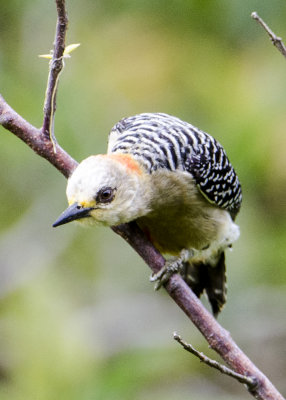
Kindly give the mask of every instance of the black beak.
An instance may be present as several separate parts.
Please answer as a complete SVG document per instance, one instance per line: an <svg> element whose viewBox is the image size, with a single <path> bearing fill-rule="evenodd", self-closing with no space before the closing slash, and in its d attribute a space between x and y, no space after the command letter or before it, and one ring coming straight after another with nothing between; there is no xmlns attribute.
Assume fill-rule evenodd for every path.
<svg viewBox="0 0 286 400"><path fill-rule="evenodd" d="M74 203L65 210L56 221L52 226L55 227L62 225L77 219L85 218L90 217L90 211L94 209L92 207L88 208L83 207L78 204L79 203Z"/></svg>

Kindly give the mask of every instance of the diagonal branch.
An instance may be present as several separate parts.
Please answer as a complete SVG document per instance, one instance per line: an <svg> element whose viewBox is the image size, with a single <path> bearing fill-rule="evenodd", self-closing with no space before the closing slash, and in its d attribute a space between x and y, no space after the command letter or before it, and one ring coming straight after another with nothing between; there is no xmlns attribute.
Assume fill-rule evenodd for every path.
<svg viewBox="0 0 286 400"><path fill-rule="evenodd" d="M257 13L258 12L252 12L251 17L258 22L267 33L269 36L271 41L275 47L279 50L282 55L286 58L286 48L281 38L277 36L276 35L268 26L264 21Z"/></svg>
<svg viewBox="0 0 286 400"><path fill-rule="evenodd" d="M53 143L54 147L54 151L56 151L55 144L56 140L54 134L54 119L56 108L56 97L59 79L59 77L64 65L63 61L65 46L65 40L68 21L67 14L65 7L65 0L56 0L57 12L58 13L56 31L55 35L54 48L52 53L52 57L50 64L47 86L44 105L44 117L42 131L46 138L49 138Z"/></svg>
<svg viewBox="0 0 286 400"><path fill-rule="evenodd" d="M191 344L187 343L175 332L173 335L174 339L187 351L196 356L200 361L213 368L216 369L222 373L235 379L239 382L247 385L250 391L254 390L257 384L257 383L254 379L235 372L229 368L219 363L215 360L213 360L208 357L201 352L197 351Z"/></svg>
<svg viewBox="0 0 286 400"><path fill-rule="evenodd" d="M249 377L254 380L257 384L250 392L256 399L263 400L285 400L282 396L268 379L253 363L237 345L232 338L229 332L222 327L217 321L205 308L180 275L174 274L165 286L166 290L170 296L185 313L205 338L212 349L218 353L231 369L238 373ZM165 262L164 257L158 252L141 231L135 222L133 222L111 228L118 234L126 240L143 259L153 272L157 272L161 269Z"/></svg>
<svg viewBox="0 0 286 400"><path fill-rule="evenodd" d="M283 400L282 396L272 384L249 359L235 343L228 332L222 327L205 308L180 275L174 274L164 287L169 294L190 319L203 335L210 345L235 372L249 377L257 382L256 386L251 389L251 393L256 399L265 400ZM46 159L60 171L65 177L69 177L77 165L76 161L71 158L58 144L53 142L50 133L51 120L54 116L55 108L55 96L59 74L54 71L50 73L53 77L49 81L46 99L49 98L49 103L45 109L45 117L43 129L39 130L27 122L10 107L0 95L0 125L13 133L31 147L34 152ZM158 272L165 263L165 259L147 239L135 222L111 228L128 242L154 272ZM64 42L67 19L64 0L56 0L58 15L58 21L54 54L55 60L62 59L64 48Z"/></svg>
<svg viewBox="0 0 286 400"><path fill-rule="evenodd" d="M194 324L203 335L212 349L216 351L229 366L235 371L243 375L249 376L257 382L256 388L251 392L256 399L265 400L285 400L282 396L272 384L241 350L233 340L230 335L214 318L205 308L180 275L174 274L164 288ZM0 124L20 138L38 154L49 161L53 165L66 177L70 176L77 164L68 154L57 145L57 152L53 153L53 146L50 140L43 137L42 132L31 125L21 117L4 101L3 97L0 96ZM135 222L111 228L119 235L128 242L143 259L153 272L158 272L165 263L165 259L152 244L151 244Z"/></svg>

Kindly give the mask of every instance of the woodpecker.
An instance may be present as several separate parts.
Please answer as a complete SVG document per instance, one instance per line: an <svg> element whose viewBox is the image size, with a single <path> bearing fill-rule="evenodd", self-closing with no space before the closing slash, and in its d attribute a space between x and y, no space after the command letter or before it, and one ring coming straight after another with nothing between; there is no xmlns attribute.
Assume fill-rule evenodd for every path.
<svg viewBox="0 0 286 400"><path fill-rule="evenodd" d="M90 156L81 162L68 180L66 192L69 206L53 225L54 227L76 220L86 225L97 225L114 226L131 221L135 221L158 250L165 254L178 257L182 264L181 274L198 297L205 291L210 302L214 315L218 314L226 301L225 252L239 236L239 228L234 222L241 205L242 197L241 186L237 176L223 148L213 137L190 124L176 117L161 113L144 113L120 120L112 129L109 135L107 154ZM189 250L189 259L182 255L185 250Z"/></svg>

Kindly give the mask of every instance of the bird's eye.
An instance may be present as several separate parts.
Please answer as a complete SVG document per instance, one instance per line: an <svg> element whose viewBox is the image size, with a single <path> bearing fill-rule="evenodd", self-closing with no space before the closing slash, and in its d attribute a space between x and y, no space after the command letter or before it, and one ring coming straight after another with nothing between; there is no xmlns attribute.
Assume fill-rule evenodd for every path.
<svg viewBox="0 0 286 400"><path fill-rule="evenodd" d="M106 187L99 190L96 196L96 202L99 203L108 203L112 201L114 197L115 193L115 189L114 189L110 187Z"/></svg>

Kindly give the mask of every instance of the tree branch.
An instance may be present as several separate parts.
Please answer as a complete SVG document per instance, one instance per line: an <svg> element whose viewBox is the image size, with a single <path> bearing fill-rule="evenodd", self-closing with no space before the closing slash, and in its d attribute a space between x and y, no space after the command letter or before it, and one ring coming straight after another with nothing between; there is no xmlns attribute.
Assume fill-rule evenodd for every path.
<svg viewBox="0 0 286 400"><path fill-rule="evenodd" d="M219 363L215 360L213 360L208 357L201 352L197 351L191 344L187 343L175 332L173 335L174 339L187 351L196 356L200 361L213 368L216 369L222 373L235 379L239 382L247 385L248 389L252 391L256 388L257 382L252 378L239 374L235 372L229 368Z"/></svg>
<svg viewBox="0 0 286 400"><path fill-rule="evenodd" d="M206 339L210 347L217 352L230 368L241 375L247 376L254 380L257 384L255 388L250 392L256 399L263 400L285 400L264 374L259 370L237 345L231 337L229 332L222 327L217 321L205 308L180 275L174 274L165 286L166 290L170 296L185 313ZM111 228L118 234L127 241L149 266L153 272L158 272L165 263L165 259L158 251L148 240L134 221L128 224L124 224Z"/></svg>
<svg viewBox="0 0 286 400"><path fill-rule="evenodd" d="M64 53L65 47L65 40L68 21L67 14L65 7L65 0L56 0L57 13L58 13L56 30L54 44L54 48L52 54L52 58L50 62L48 79L46 92L44 104L44 117L42 131L45 137L50 139L53 143L54 147L54 151L56 151L55 143L56 141L54 133L54 119L56 108L56 99L59 77L64 65L63 60Z"/></svg>
<svg viewBox="0 0 286 400"><path fill-rule="evenodd" d="M271 41L275 47L279 50L282 55L286 58L286 48L281 38L276 36L276 35L268 26L263 20L257 13L258 12L252 12L251 17L259 23L267 33L269 36Z"/></svg>
<svg viewBox="0 0 286 400"><path fill-rule="evenodd" d="M50 139L45 136L40 129L38 129L29 123L12 109L5 101L3 97L0 94L0 124L9 131L13 133L30 147L35 153L49 161L54 166L67 178L72 174L78 163L56 143L56 152L54 152L53 144Z"/></svg>
<svg viewBox="0 0 286 400"><path fill-rule="evenodd" d="M263 400L283 400L282 396L272 384L239 348L225 329L221 327L213 317L205 308L180 275L174 274L164 286L168 293L186 314L207 340L211 348L216 351L231 368L239 374L247 376L254 380L258 384L250 391L255 398ZM11 108L0 95L0 124L5 128L13 133L27 144L32 150L55 166L65 177L69 177L77 165L76 161L71 158L57 143L53 143L48 129L50 125L49 118L53 118L55 108L53 107L57 85L58 75L48 84L49 89L46 98L50 98L49 105L45 110L45 122L42 130L37 129L26 121ZM147 239L135 222L111 228L128 242L154 272L158 272L165 263L165 259ZM54 51L54 58L62 60L66 23L65 0L56 0L58 15L58 27L56 35L55 48L59 45L59 52Z"/></svg>

